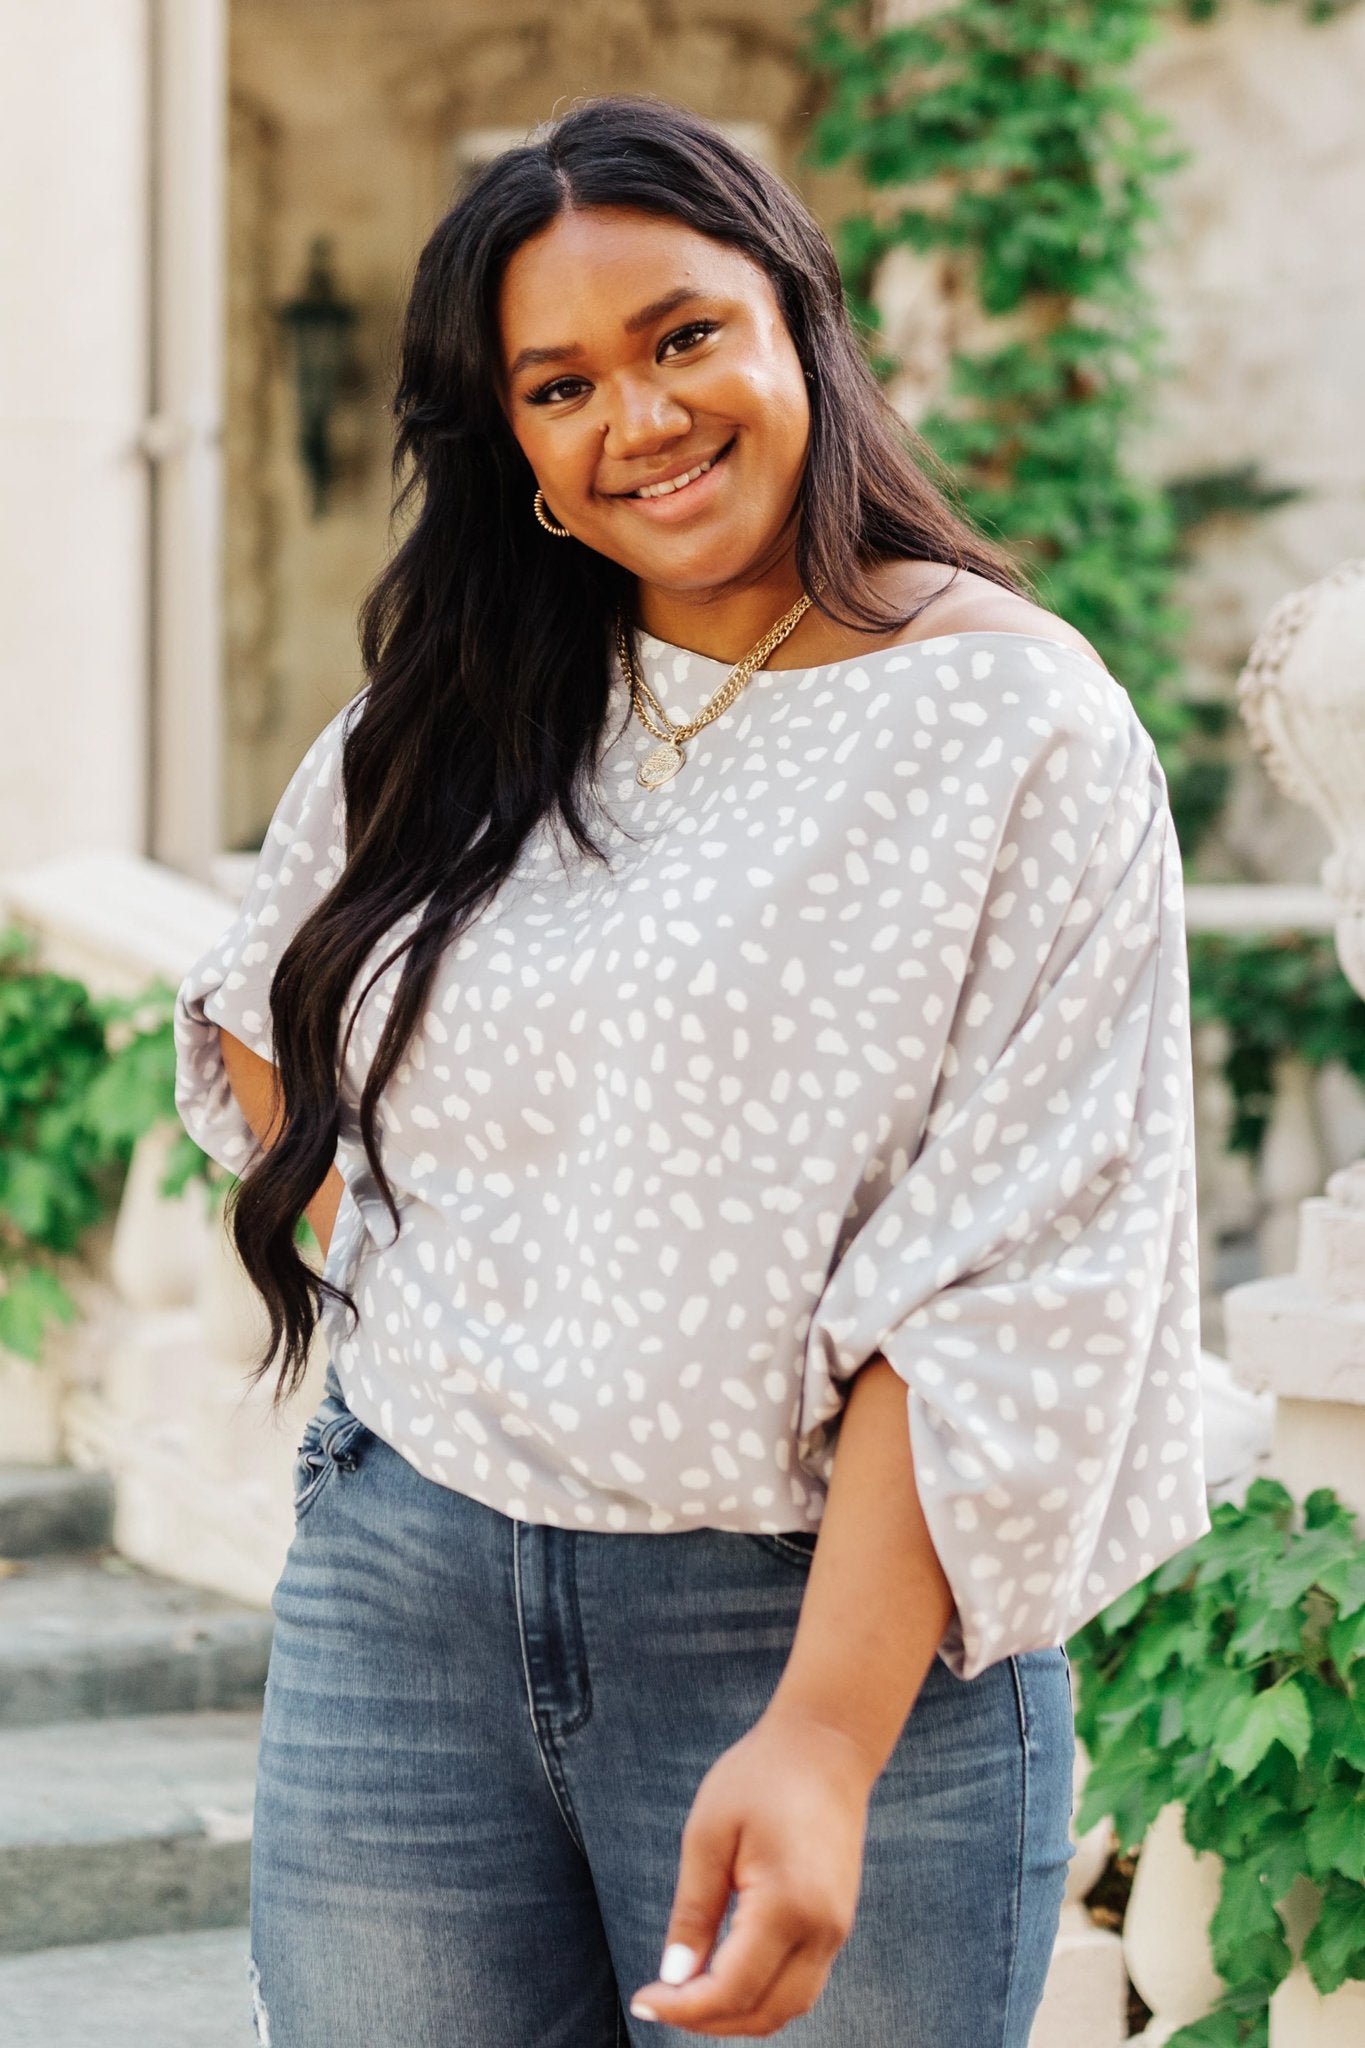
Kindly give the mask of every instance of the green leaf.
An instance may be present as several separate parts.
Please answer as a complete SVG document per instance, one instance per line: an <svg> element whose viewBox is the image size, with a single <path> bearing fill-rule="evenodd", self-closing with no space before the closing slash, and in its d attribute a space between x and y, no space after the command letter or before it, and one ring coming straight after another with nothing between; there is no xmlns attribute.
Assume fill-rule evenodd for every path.
<svg viewBox="0 0 1365 2048"><path fill-rule="evenodd" d="M1336 1604L1339 1619L1350 1618L1365 1612L1365 1544L1357 1539L1352 1550L1338 1562L1325 1568L1316 1581Z"/></svg>
<svg viewBox="0 0 1365 2048"><path fill-rule="evenodd" d="M1250 1859L1271 1900L1281 1902L1298 1878L1308 1875L1308 1854L1302 1814L1284 1809L1273 1795L1261 1802L1262 1811L1252 1812L1239 1800L1240 1841L1230 1840L1226 1826L1218 1831L1222 1849Z"/></svg>
<svg viewBox="0 0 1365 2048"><path fill-rule="evenodd" d="M1365 1979L1365 1896L1358 1885L1333 1876L1324 1883L1318 1917L1304 1944L1301 1958L1318 1991L1327 1996L1348 1980Z"/></svg>
<svg viewBox="0 0 1365 2048"><path fill-rule="evenodd" d="M1285 1555L1266 1569L1262 1578L1260 1590L1264 1598L1274 1605L1289 1605L1299 1600L1311 1585L1323 1582L1323 1574L1347 1575L1362 1565L1361 1546L1353 1531L1329 1525L1304 1534L1291 1543Z"/></svg>
<svg viewBox="0 0 1365 2048"><path fill-rule="evenodd" d="M1158 1748L1166 1748L1179 1741L1185 1732L1185 1703L1176 1695L1169 1693L1161 1699L1156 1740Z"/></svg>
<svg viewBox="0 0 1365 2048"><path fill-rule="evenodd" d="M6 1284L0 1300L0 1343L37 1360L52 1323L73 1317L75 1307L50 1264L52 1258L79 1254L88 1230L112 1214L119 1199L129 1157L137 1138L158 1121L174 1117L174 1048L170 1006L174 993L162 982L132 997L96 1002L79 982L35 966L32 944L12 932L0 933L0 1260Z"/></svg>
<svg viewBox="0 0 1365 2048"><path fill-rule="evenodd" d="M1268 2048L1268 2029L1263 2021L1258 2031L1254 2020L1226 2006L1196 2021L1182 2027L1168 2037L1167 2048Z"/></svg>
<svg viewBox="0 0 1365 2048"><path fill-rule="evenodd" d="M1307 1818L1305 1833L1310 1872L1314 1877L1324 1878L1334 1871L1365 1888L1365 1805L1362 1801L1360 1783L1337 1787L1338 1795L1334 1801L1322 1796ZM1361 1912L1365 1917L1365 1892L1361 1892Z"/></svg>
<svg viewBox="0 0 1365 2048"><path fill-rule="evenodd" d="M1279 1742L1298 1760L1302 1758L1310 1739L1311 1725L1307 1702L1299 1685L1288 1679L1254 1696L1249 1705L1239 1702L1221 1719L1215 1747L1219 1761L1239 1780L1247 1779L1274 1744Z"/></svg>
<svg viewBox="0 0 1365 2048"><path fill-rule="evenodd" d="M1109 1605L1098 1619L1106 1634L1114 1634L1126 1627L1143 1609L1149 1596L1149 1588L1145 1581L1130 1588Z"/></svg>
<svg viewBox="0 0 1365 2048"><path fill-rule="evenodd" d="M1329 1487L1315 1489L1306 1496L1303 1505L1304 1526L1310 1530L1330 1526L1340 1527L1350 1534L1356 1532L1356 1518Z"/></svg>
<svg viewBox="0 0 1365 2048"><path fill-rule="evenodd" d="M1248 1675L1211 1659L1201 1676L1199 1685L1187 1698L1185 1708L1186 1733L1190 1742L1197 1750L1213 1747L1221 1729L1236 1724L1241 1716L1249 1712L1256 1696L1254 1683Z"/></svg>
<svg viewBox="0 0 1365 2048"><path fill-rule="evenodd" d="M1172 1592L1186 1588L1193 1580L1193 1567L1190 1550L1186 1550L1179 1553L1165 1564L1147 1581L1143 1583L1153 1597L1160 1598Z"/></svg>
<svg viewBox="0 0 1365 2048"><path fill-rule="evenodd" d="M1173 1788L1154 1770L1150 1759L1141 1755L1125 1760L1106 1753L1088 1774L1076 1822L1082 1833L1105 1817L1111 1818L1120 1844L1126 1849L1138 1845L1161 1809L1172 1795Z"/></svg>
<svg viewBox="0 0 1365 2048"><path fill-rule="evenodd" d="M58 1164L39 1157L21 1153L9 1155L0 1171L0 1207L20 1234L42 1242L61 1214L62 1174Z"/></svg>
<svg viewBox="0 0 1365 2048"><path fill-rule="evenodd" d="M1247 1666L1276 1654L1284 1655L1297 1651L1302 1637L1303 1619L1296 1605L1284 1606L1270 1605L1250 1614L1245 1624L1234 1633L1228 1645L1228 1655Z"/></svg>
<svg viewBox="0 0 1365 2048"><path fill-rule="evenodd" d="M1358 1772L1365 1774L1365 1698L1358 1692L1350 1699L1350 1710L1343 1727L1336 1732L1333 1743L1334 1757Z"/></svg>
<svg viewBox="0 0 1365 2048"><path fill-rule="evenodd" d="M1287 1528L1292 1520L1294 1509L1293 1498L1281 1482L1260 1475L1253 1481L1247 1490L1242 1507L1242 1515L1248 1518L1260 1518L1268 1520L1280 1527ZM1239 1518L1235 1511L1225 1519L1233 1525Z"/></svg>
<svg viewBox="0 0 1365 2048"><path fill-rule="evenodd" d="M1254 1980L1271 1990L1287 1974L1292 1960L1281 1921L1260 1871L1250 1864L1231 1864L1224 1868L1219 1900L1210 1924L1210 1941L1216 1967L1226 1982L1239 1984Z"/></svg>
<svg viewBox="0 0 1365 2048"><path fill-rule="evenodd" d="M1177 1608L1163 1617L1159 1616L1145 1629L1135 1652L1135 1668L1144 1679L1153 1679L1169 1664L1173 1663L1181 1667L1198 1664L1207 1652L1206 1630L1200 1620Z"/></svg>
<svg viewBox="0 0 1365 2048"><path fill-rule="evenodd" d="M46 1334L55 1323L72 1323L78 1312L75 1303L56 1276L41 1266L31 1266L12 1276L0 1297L0 1345L35 1363L40 1360Z"/></svg>

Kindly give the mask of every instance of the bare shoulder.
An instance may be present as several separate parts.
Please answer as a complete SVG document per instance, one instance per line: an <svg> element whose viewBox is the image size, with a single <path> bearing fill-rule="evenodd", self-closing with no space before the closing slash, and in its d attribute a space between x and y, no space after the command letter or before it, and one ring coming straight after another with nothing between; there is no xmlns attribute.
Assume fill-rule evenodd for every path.
<svg viewBox="0 0 1365 2048"><path fill-rule="evenodd" d="M898 642L909 642L968 632L1007 632L1066 646L1103 666L1100 656L1082 634L1061 617L971 571L937 570L937 582L926 585L924 564L886 564L883 573L885 594L908 604L919 603L936 588L939 592L898 637Z"/></svg>

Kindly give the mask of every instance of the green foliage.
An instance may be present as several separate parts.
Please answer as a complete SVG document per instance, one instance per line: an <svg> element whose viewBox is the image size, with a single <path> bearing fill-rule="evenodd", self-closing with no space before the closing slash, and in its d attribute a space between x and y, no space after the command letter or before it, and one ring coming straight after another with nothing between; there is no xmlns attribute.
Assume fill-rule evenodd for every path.
<svg viewBox="0 0 1365 2048"><path fill-rule="evenodd" d="M1172 2048L1265 2042L1269 1998L1292 1962L1277 1907L1299 1877L1311 1881L1322 1902L1302 1958L1320 1992L1365 1975L1365 1544L1350 1512L1325 1488L1310 1495L1300 1511L1281 1485L1258 1479L1241 1505L1215 1506L1210 1533L1120 1598L1078 1635L1070 1649L1078 1680L1077 1727L1093 1762L1077 1822L1082 1830L1109 1814L1124 1846L1136 1845L1169 1800L1184 1804L1186 1837L1194 1849L1215 1851L1225 1863L1220 1902L1209 1932L1215 1963L1229 1990L1217 2013L1173 2036Z"/></svg>
<svg viewBox="0 0 1365 2048"><path fill-rule="evenodd" d="M1251 461L1216 470L1173 477L1165 485L1180 539L1182 556L1189 556L1188 538L1209 520L1268 512L1302 499L1304 492L1300 486L1270 483L1262 476L1258 462Z"/></svg>
<svg viewBox="0 0 1365 2048"><path fill-rule="evenodd" d="M1358 4L1358 0L1297 0L1308 20L1314 23L1329 22ZM1212 21L1222 10L1222 0L1182 0L1183 10L1190 19L1197 22ZM1274 5L1281 4L1281 0L1262 0L1262 4Z"/></svg>
<svg viewBox="0 0 1365 2048"><path fill-rule="evenodd" d="M867 189L867 203L834 231L849 304L880 375L898 367L881 342L874 290L882 261L897 247L939 253L999 327L995 341L954 355L945 404L919 426L955 477L967 512L1027 565L1043 600L1087 635L1128 689L1163 758L1182 847L1190 854L1220 810L1229 780L1205 711L1182 697L1180 646L1186 623L1174 596L1189 528L1212 513L1264 511L1295 493L1262 483L1250 465L1165 488L1139 474L1126 455L1132 429L1147 408L1158 344L1139 262L1159 210L1160 181L1181 159L1165 123L1147 107L1132 83L1133 61L1164 25L1172 0L959 0L914 23L874 29L862 0L822 0L808 19L807 61L825 90L807 151L813 165L854 169ZM1198 20L1217 10L1190 0L1184 10Z"/></svg>
<svg viewBox="0 0 1365 2048"><path fill-rule="evenodd" d="M875 333L874 281L882 260L897 245L948 252L964 269L985 311L1006 323L998 343L954 358L948 403L921 430L957 476L968 511L1025 558L1048 602L1088 635L1128 688L1169 762L1189 723L1174 691L1183 621L1173 602L1178 530L1168 495L1130 470L1123 450L1153 368L1155 334L1137 263L1157 210L1157 182L1179 159L1166 131L1129 82L1133 60L1160 27L1161 7L1149 0L1054 4L1052 0L962 0L911 26L869 31L854 0L824 0L813 17L811 59L830 89L809 146L815 164L853 166L869 189L869 207L843 224L838 240L853 312Z"/></svg>
<svg viewBox="0 0 1365 2048"><path fill-rule="evenodd" d="M173 991L159 983L134 1000L95 1000L77 980L33 967L31 942L17 931L0 932L0 1345L36 1361L52 1326L75 1319L77 1308L62 1278L62 1261L77 1254L88 1231L114 1212L135 1140L156 1122L174 1118ZM170 1195L207 1172L209 1162L183 1133L173 1152L162 1190Z"/></svg>
<svg viewBox="0 0 1365 2048"><path fill-rule="evenodd" d="M1257 1154L1273 1108L1276 1062L1291 1055L1315 1068L1338 1061L1365 1084L1365 1003L1342 974L1330 934L1288 933L1267 937L1195 933L1190 936L1191 1010L1194 1021L1220 1020L1229 1034L1222 1070L1234 1103L1229 1149Z"/></svg>

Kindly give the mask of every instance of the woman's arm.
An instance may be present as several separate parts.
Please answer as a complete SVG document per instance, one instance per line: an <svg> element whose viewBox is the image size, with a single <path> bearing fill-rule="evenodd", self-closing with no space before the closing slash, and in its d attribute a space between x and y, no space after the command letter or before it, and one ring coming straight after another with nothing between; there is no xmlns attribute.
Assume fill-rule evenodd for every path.
<svg viewBox="0 0 1365 2048"><path fill-rule="evenodd" d="M899 1736L953 1612L953 1601L919 1504L910 1450L906 1386L885 1359L875 1358L856 1375L842 1416L825 1510L797 1630L783 1677L760 1721L703 1778L684 1831L680 1871L665 1943L673 1973L696 1968L708 1954L733 1889L739 1896L735 1919L709 1970L672 1989L660 1979L639 1991L631 2009L695 2032L767 2034L813 2005L853 1921L860 1881L867 1802Z"/></svg>
<svg viewBox="0 0 1365 2048"><path fill-rule="evenodd" d="M232 1092L251 1128L266 1150L278 1134L284 1108L275 1067L222 1027L218 1028L224 1062ZM333 1164L305 1211L325 1258L345 1185L339 1170Z"/></svg>
<svg viewBox="0 0 1365 2048"><path fill-rule="evenodd" d="M906 1384L883 1357L864 1365L853 1382L840 1426L826 1506L792 1650L768 1714L802 1716L833 1728L855 1744L874 1782L889 1758L952 1616L954 1601L932 1544L916 1487L908 1428Z"/></svg>

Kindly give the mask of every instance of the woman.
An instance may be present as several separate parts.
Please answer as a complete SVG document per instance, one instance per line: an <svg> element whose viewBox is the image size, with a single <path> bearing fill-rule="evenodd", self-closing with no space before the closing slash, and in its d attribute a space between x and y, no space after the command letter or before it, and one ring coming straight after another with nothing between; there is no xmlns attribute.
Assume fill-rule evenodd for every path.
<svg viewBox="0 0 1365 2048"><path fill-rule="evenodd" d="M180 990L180 1112L201 1146L242 1176L231 1221L290 1390L320 1315L332 1363L296 1464L297 1531L278 1590L252 1855L257 2034L276 2048L581 2048L785 2031L799 2048L1025 2048L1064 1887L1072 1744L1064 1636L1206 1526L1199 1456L1189 1070L1178 864L1159 768L1124 694L1073 629L1037 607L925 476L857 352L828 243L793 195L707 124L657 101L587 102L478 177L423 251L408 313L396 410L408 530L364 614L367 686L311 747L281 800L241 915ZM303 1210L327 1253L319 1278L294 1247Z"/></svg>

